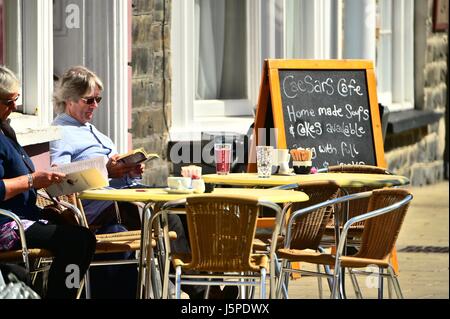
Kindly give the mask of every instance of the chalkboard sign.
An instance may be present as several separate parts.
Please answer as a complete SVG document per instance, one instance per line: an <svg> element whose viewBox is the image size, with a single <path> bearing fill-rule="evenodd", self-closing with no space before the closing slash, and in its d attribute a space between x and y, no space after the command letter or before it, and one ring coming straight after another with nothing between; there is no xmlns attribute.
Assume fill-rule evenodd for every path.
<svg viewBox="0 0 450 319"><path fill-rule="evenodd" d="M313 165L319 168L339 164L365 164L385 167L384 151L373 66L370 61L360 60L265 60L255 123L255 137L253 145L272 144L269 139L261 141L261 128L270 129L274 134L276 147L292 149L301 147L312 149ZM253 162L249 166L249 171L255 171L255 166Z"/></svg>

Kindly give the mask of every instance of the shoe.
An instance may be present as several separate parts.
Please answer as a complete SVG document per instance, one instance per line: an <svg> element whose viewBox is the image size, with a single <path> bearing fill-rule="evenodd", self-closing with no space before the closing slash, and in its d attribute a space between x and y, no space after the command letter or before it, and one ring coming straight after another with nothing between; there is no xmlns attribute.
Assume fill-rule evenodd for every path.
<svg viewBox="0 0 450 319"><path fill-rule="evenodd" d="M239 288L236 286L225 286L222 291L223 293L223 299L237 299L239 295Z"/></svg>
<svg viewBox="0 0 450 319"><path fill-rule="evenodd" d="M208 299L225 299L224 294L220 287L221 286L210 286L208 297Z"/></svg>

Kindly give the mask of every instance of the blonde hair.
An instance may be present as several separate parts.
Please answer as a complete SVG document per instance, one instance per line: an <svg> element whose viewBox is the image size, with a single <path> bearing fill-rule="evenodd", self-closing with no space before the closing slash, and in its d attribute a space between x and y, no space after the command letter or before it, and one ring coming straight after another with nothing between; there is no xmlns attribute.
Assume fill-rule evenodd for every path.
<svg viewBox="0 0 450 319"><path fill-rule="evenodd" d="M103 85L101 80L95 73L83 66L74 66L65 71L58 83L58 85L53 96L54 104L54 111L58 114L65 112L66 106L66 100L77 101L87 93L94 90L97 86L99 90L103 90Z"/></svg>
<svg viewBox="0 0 450 319"><path fill-rule="evenodd" d="M8 68L4 66L0 66L0 96L4 97L2 96L10 95L17 92L18 91L20 86L18 80L12 71L8 69Z"/></svg>

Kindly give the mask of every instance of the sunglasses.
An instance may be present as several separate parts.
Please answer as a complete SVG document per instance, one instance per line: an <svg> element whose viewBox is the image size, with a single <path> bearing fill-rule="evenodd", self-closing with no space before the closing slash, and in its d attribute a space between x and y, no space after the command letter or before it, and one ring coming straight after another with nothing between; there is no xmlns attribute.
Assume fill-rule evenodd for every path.
<svg viewBox="0 0 450 319"><path fill-rule="evenodd" d="M17 100L19 99L20 95L19 93L15 98L6 100L0 100L0 104L2 104L6 106L12 107Z"/></svg>
<svg viewBox="0 0 450 319"><path fill-rule="evenodd" d="M82 101L89 105L94 104L94 102L97 102L98 105L101 101L102 99L101 95L96 97L80 98Z"/></svg>

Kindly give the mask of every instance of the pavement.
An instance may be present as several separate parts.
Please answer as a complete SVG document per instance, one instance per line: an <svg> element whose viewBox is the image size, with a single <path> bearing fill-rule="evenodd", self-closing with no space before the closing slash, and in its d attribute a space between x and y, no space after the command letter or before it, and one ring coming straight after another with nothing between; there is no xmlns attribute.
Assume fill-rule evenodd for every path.
<svg viewBox="0 0 450 319"><path fill-rule="evenodd" d="M399 268L399 281L405 299L449 299L449 182L440 183L421 187L408 187L414 196L398 238L397 245ZM317 279L310 277L303 277L291 282L289 290L289 299L307 299L318 298ZM364 298L377 298L377 291L374 287L375 281L369 277L359 276L358 281L361 287ZM347 298L355 298L349 278L346 282ZM323 280L324 293L328 293L327 286ZM307 265L303 265L307 269L312 269ZM325 294L325 299L329 295Z"/></svg>

